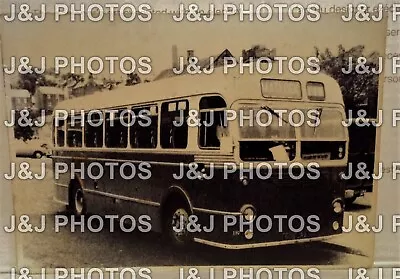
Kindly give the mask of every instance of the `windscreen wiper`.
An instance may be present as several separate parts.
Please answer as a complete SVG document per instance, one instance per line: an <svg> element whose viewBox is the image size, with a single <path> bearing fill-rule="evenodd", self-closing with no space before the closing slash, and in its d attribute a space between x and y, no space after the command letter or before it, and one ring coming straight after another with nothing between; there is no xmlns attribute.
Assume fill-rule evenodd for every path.
<svg viewBox="0 0 400 279"><path fill-rule="evenodd" d="M319 108L317 109L318 115L315 117L317 117L315 121L315 124L313 131L313 136L315 136L316 132L317 125L316 124L317 124L317 120L320 120L321 118L322 113L323 109L324 108Z"/></svg>
<svg viewBox="0 0 400 279"><path fill-rule="evenodd" d="M287 123L289 122L284 119L270 107L266 105L264 106L262 106L261 109L264 109L268 111L272 114L276 116L284 122Z"/></svg>

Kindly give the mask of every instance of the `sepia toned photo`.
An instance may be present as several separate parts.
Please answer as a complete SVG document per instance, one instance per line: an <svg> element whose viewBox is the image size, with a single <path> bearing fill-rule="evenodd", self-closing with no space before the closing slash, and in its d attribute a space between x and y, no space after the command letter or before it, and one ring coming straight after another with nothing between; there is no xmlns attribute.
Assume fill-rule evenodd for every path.
<svg viewBox="0 0 400 279"><path fill-rule="evenodd" d="M21 22L2 18L1 47L5 89L11 166L5 176L12 184L14 213L4 224L6 232L16 234L17 264L34 269L63 267L188 266L248 265L253 266L289 266L370 267L373 263L376 231L382 230L381 220L376 218L376 189L383 171L376 159L380 149L382 73L385 61L386 15L375 21L344 20L345 10L339 13L310 9L302 20L294 21L285 13L280 21L275 14L267 23L259 14L252 22L233 13L227 18L221 14L203 15L194 22L176 13L152 13L144 4L135 17L116 13L113 21L107 15L100 20L72 20L70 13L47 13L43 21ZM139 277L150 278L144 270Z"/></svg>

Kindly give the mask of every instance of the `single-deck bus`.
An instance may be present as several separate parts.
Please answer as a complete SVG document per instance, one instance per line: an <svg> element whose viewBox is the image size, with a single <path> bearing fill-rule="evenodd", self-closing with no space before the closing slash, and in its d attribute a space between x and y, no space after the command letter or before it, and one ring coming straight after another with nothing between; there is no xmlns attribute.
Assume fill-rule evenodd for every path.
<svg viewBox="0 0 400 279"><path fill-rule="evenodd" d="M61 102L55 109L53 125L53 167L61 163L75 166L57 175L55 200L66 205L73 214L81 216L87 213L128 215L139 216L145 214L151 217L152 230L165 233L175 245L195 242L228 249L242 249L323 240L342 232L345 184L341 176L346 170L348 155L348 130L342 123L346 118L341 90L336 81L327 75L271 73L264 75L257 73L224 72L216 69L213 74L184 75L98 93ZM292 125L288 114L278 114L279 110L298 111L290 116L313 110L318 111L319 125ZM181 231L176 227L187 222L190 215L198 216L198 223L210 228L210 217L214 218L213 229L190 232L185 225ZM272 116L270 125L250 124L250 120L259 110L268 111ZM232 225L232 215L247 222L257 222L251 230L248 226ZM317 226L312 226L312 232L306 229L309 215L318 215ZM96 166L91 168L92 177L75 169L95 162ZM147 123L129 121L140 118L140 111L146 111ZM127 163L136 166L136 176L126 179L132 172ZM84 113L83 119L75 119L71 111ZM200 120L201 126L190 124L193 119ZM69 112L68 118L60 116L62 110ZM274 221L268 230L268 216ZM267 112L259 117L266 123ZM104 165L104 173L95 172ZM179 178L183 166L185 176ZM122 125L121 119L132 125ZM236 118L232 117L232 111L237 112ZM110 164L115 164L111 174ZM135 113L124 113L127 109ZM316 168L305 168L311 164ZM200 112L193 118L193 112Z"/></svg>

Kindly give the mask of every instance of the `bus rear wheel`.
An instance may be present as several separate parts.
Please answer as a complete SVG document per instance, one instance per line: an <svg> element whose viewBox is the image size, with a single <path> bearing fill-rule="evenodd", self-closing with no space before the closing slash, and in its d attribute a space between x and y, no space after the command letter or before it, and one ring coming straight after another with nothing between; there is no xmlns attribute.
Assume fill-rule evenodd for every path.
<svg viewBox="0 0 400 279"><path fill-rule="evenodd" d="M182 205L173 205L169 206L164 219L164 234L168 239L171 244L177 247L182 247L190 245L192 242L192 238L188 229L190 210L186 206Z"/></svg>
<svg viewBox="0 0 400 279"><path fill-rule="evenodd" d="M84 193L82 188L81 187L74 184L72 186L70 194L69 209L71 213L72 214L77 217L85 215L87 213L86 204Z"/></svg>

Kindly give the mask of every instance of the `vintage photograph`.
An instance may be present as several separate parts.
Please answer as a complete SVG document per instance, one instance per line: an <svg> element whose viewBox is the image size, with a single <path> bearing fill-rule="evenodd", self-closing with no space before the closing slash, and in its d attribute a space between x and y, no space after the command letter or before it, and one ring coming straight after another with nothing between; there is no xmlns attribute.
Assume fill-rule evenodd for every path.
<svg viewBox="0 0 400 279"><path fill-rule="evenodd" d="M379 182L379 170L375 169L376 179L372 177L379 147L380 105L382 94L381 71L384 63L386 20L364 22L343 20L340 13L321 13L317 22L306 17L297 23L284 14L282 22L275 18L268 21L242 19L236 14L225 21L222 15L215 15L212 21L177 21L178 14L159 13L143 14L130 21L117 15L113 21L106 17L99 21L72 21L68 13L57 20L49 13L42 22L1 22L1 48L4 71L11 164L7 177L12 183L15 215L5 224L7 232L16 234L18 264L32 268L78 267L264 265L349 267L372 266L374 254L374 233L380 229L376 221L376 186Z"/></svg>

